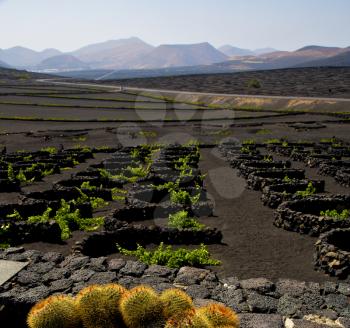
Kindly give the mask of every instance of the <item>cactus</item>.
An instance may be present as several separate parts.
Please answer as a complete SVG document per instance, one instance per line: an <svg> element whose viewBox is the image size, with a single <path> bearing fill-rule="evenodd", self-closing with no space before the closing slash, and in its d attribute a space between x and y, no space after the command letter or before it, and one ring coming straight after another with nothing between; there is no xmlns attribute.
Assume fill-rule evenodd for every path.
<svg viewBox="0 0 350 328"><path fill-rule="evenodd" d="M150 327L155 328L160 327L164 327L165 320L163 312L164 306L159 296L152 288L145 286L140 286L132 289L128 292L123 295L120 304L120 310L122 314L123 319L127 327L132 328L146 328Z"/></svg>
<svg viewBox="0 0 350 328"><path fill-rule="evenodd" d="M90 286L81 290L77 297L77 302L78 310L83 322L83 326L86 328L117 328L124 327L118 305L121 297L126 291L122 286L115 284L106 284L108 285L96 286Z"/></svg>
<svg viewBox="0 0 350 328"><path fill-rule="evenodd" d="M180 289L170 289L162 292L160 296L151 288L146 286L139 286L128 291L118 284L108 284L100 286L95 285L85 288L77 295L76 299L63 295L50 297L34 306L29 313L27 321L29 328L77 328L81 327L88 328L206 328L239 328L239 321L237 316L231 309L219 304L212 304L196 309L190 297Z"/></svg>
<svg viewBox="0 0 350 328"><path fill-rule="evenodd" d="M160 297L164 304L164 314L167 319L180 314L184 312L194 308L194 305L191 298L183 291L178 289L172 288L174 289L170 289L163 291Z"/></svg>
<svg viewBox="0 0 350 328"><path fill-rule="evenodd" d="M81 326L81 321L79 315L77 314L75 301L72 297L61 295L56 296L52 296L36 304L30 311L28 315L27 322L29 328L75 328Z"/></svg>
<svg viewBox="0 0 350 328"><path fill-rule="evenodd" d="M212 328L217 327L212 325L211 324L205 316L203 316L199 315L197 311L194 309L192 309L185 312L178 316L173 317L167 321L164 328Z"/></svg>
<svg viewBox="0 0 350 328"><path fill-rule="evenodd" d="M232 310L225 306L220 304L213 303L206 306L198 309L198 315L201 317L205 317L211 323L213 327L224 327L239 328L239 321L238 317Z"/></svg>

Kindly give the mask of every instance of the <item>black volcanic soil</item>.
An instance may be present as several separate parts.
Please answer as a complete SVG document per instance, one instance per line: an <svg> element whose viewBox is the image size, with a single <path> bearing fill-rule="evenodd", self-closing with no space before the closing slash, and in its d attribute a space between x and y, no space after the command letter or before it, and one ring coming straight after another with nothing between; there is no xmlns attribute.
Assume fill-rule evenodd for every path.
<svg viewBox="0 0 350 328"><path fill-rule="evenodd" d="M20 150L36 150L43 147L64 145L66 149L80 144L93 147L102 146L126 146L147 143L183 143L195 139L208 144L217 144L224 139L231 137L241 140L251 138L259 141L268 139L285 137L294 141L303 140L318 141L322 138L329 138L336 136L350 143L349 124L336 117L304 114L279 117L259 118L254 115L244 120L237 117L235 119L215 121L203 115L203 110L197 110L196 114L206 121L196 122L187 121L154 123L141 121L137 123L79 122L53 122L0 120L0 148L6 146L8 152ZM222 231L224 245L213 245L209 247L214 256L223 261L223 265L214 269L222 276L230 276L235 275L242 279L263 276L274 280L282 277L310 281L319 281L332 280L327 276L313 270L312 259L315 239L273 227L273 211L262 205L259 192L252 191L245 189L245 181L236 176L236 172L229 167L215 151L203 149L202 154L201 171L208 174L205 182L209 193L215 202L215 218L203 218L203 222ZM23 106L23 108L3 105L0 109L2 115L14 115L33 116L38 113L59 117L68 114L81 119L97 115L96 111L104 109L54 108ZM91 161L61 175L47 177L44 182L23 189L27 190L43 190L56 181L66 178L71 174L86 167L95 161ZM33 247L43 250L56 250L68 254L73 241L80 240L85 233L77 233L66 245L51 245L40 243L25 246L28 248ZM291 126L291 122L306 122L311 121L321 123L321 129L306 129L297 130ZM333 179L327 178L327 191L334 193L347 192L335 183ZM17 201L19 194L0 194L0 202ZM316 178L316 170L310 170L306 172L309 178ZM131 118L135 115L121 109L121 117L125 116ZM4 93L11 89L18 90L4 85L0 89ZM65 92L70 89L57 87L56 91ZM79 104L79 100L72 100L71 105ZM110 155L101 155L96 160L100 160ZM56 87L49 86L54 92ZM162 110L158 109L160 117ZM78 95L76 87L74 91Z"/></svg>
<svg viewBox="0 0 350 328"><path fill-rule="evenodd" d="M260 192L245 189L245 179L236 176L237 170L232 170L219 156L217 152L207 149L203 153L203 160L201 168L204 172L209 172L207 182L208 191L215 200L215 213L216 217L213 225L219 228L224 236L223 245L210 245L209 248L213 255L222 261L222 265L213 269L222 276L235 275L244 279L254 277L267 277L273 280L280 278L291 278L299 280L322 281L326 278L323 274L315 272L312 264L314 244L318 239L279 229L273 225L274 217L274 211L262 204Z"/></svg>
<svg viewBox="0 0 350 328"><path fill-rule="evenodd" d="M108 84L114 83L128 86L148 88L217 93L260 95L293 96L324 97L350 98L350 67L340 68L304 68L282 69L221 74L195 75L143 78L122 80L104 81ZM248 88L248 82L253 79L258 79L262 88Z"/></svg>

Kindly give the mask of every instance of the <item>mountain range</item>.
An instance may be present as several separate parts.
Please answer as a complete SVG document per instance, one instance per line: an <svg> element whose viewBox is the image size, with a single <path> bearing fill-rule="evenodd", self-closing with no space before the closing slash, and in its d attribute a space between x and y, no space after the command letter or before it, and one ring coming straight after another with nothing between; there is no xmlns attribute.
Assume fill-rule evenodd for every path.
<svg viewBox="0 0 350 328"><path fill-rule="evenodd" d="M69 53L64 53L56 49L48 49L41 51L36 51L19 46L8 49L0 49L0 66L12 67L34 71L55 73L77 71L105 72L109 76L114 71L118 72L128 70L135 72L142 71L142 75L149 72L185 72L197 73L210 72L226 72L260 69L272 69L292 67L323 66L350 66L350 47L346 48L315 46L307 46L295 51L280 51L270 48L252 50L235 47L231 45L226 45L217 49L207 42L192 44L168 44L155 47L135 37L126 39L114 40L89 45Z"/></svg>
<svg viewBox="0 0 350 328"><path fill-rule="evenodd" d="M231 45L225 45L217 49L226 55L230 57L241 56L257 56L261 55L278 51L279 50L277 50L273 48L265 48L252 50L235 47Z"/></svg>

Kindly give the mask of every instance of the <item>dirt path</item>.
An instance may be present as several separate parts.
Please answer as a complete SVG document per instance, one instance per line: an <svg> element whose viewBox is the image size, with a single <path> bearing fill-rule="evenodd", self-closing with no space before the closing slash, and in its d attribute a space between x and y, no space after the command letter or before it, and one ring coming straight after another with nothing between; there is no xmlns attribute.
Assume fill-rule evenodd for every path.
<svg viewBox="0 0 350 328"><path fill-rule="evenodd" d="M319 282L333 279L313 270L312 263L315 239L311 237L302 235L277 228L273 225L274 217L274 211L264 206L260 200L261 193L245 189L245 180L236 175L236 170L231 169L228 165L219 155L217 150L208 150L202 152L203 159L200 167L203 173L208 172L206 183L208 192L213 198L215 202L215 217L204 220L208 225L215 226L222 231L224 237L223 241L225 245L216 245L208 246L213 256L223 261L223 265L214 269L222 276L237 276L241 279L257 277L264 277L274 280L281 278L286 278L309 281Z"/></svg>

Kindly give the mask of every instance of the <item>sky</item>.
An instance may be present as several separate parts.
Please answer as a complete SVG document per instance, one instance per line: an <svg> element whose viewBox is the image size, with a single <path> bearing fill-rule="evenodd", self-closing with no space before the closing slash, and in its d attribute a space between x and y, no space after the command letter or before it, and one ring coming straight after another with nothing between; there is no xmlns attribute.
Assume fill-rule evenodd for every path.
<svg viewBox="0 0 350 328"><path fill-rule="evenodd" d="M0 48L4 49L18 45L40 50L47 48L56 48L62 51L72 51L88 44L135 36L153 45L166 44L209 42L217 47L226 44L252 49L270 47L282 50L294 50L307 45L317 45L350 47L350 0L178 0L174 1L154 0L0 0Z"/></svg>

